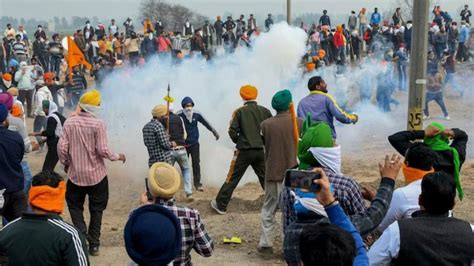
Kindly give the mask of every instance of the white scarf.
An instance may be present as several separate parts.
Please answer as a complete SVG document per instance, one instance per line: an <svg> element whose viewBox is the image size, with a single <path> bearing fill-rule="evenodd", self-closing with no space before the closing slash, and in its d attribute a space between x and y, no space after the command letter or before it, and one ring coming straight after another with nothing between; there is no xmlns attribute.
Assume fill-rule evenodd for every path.
<svg viewBox="0 0 474 266"><path fill-rule="evenodd" d="M335 147L327 148L313 147L308 149L313 155L316 160L325 168L327 168L337 175L341 175L341 146L337 146Z"/></svg>
<svg viewBox="0 0 474 266"><path fill-rule="evenodd" d="M185 113L186 119L190 122L188 123L192 123L193 115L193 109L191 108L184 108L183 111L184 115Z"/></svg>
<svg viewBox="0 0 474 266"><path fill-rule="evenodd" d="M92 114L92 115L96 116L99 110L100 110L100 106L98 106L86 104L79 103L79 105L81 108L83 110L88 113Z"/></svg>
<svg viewBox="0 0 474 266"><path fill-rule="evenodd" d="M295 197L296 202L299 202L304 207L308 210L315 213L319 214L323 216L328 217L327 213L325 211L324 207L314 198L302 198L297 195L294 191L289 192Z"/></svg>

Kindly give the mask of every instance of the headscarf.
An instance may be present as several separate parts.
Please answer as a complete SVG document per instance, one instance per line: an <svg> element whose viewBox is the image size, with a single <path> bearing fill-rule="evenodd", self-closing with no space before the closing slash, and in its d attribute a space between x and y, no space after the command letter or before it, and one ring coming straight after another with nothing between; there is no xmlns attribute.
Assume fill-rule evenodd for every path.
<svg viewBox="0 0 474 266"><path fill-rule="evenodd" d="M47 100L43 100L42 105L44 109L48 108L48 117L47 115L48 119L53 113L58 111L58 108L55 102Z"/></svg>
<svg viewBox="0 0 474 266"><path fill-rule="evenodd" d="M32 186L29 191L29 201L31 206L38 208L45 211L57 213L62 213L64 209L66 186L65 181L60 181L58 187L55 188L47 185L37 186Z"/></svg>
<svg viewBox="0 0 474 266"><path fill-rule="evenodd" d="M277 112L288 111L289 109L291 116L292 119L293 135L294 142L297 146L299 139L299 131L297 121L296 114L294 106L292 99L292 95L290 91L288 90L282 90L278 92L272 97L272 106Z"/></svg>
<svg viewBox="0 0 474 266"><path fill-rule="evenodd" d="M460 163L459 154L457 150L449 145L449 139L445 136L441 134L445 129L445 126L436 122L434 122L429 125L429 127L433 127L439 129L440 133L438 134L432 137L425 137L424 143L431 147L435 151L451 151L453 156L454 170L455 168L454 176L456 187L460 200L462 200L464 195L462 187L460 180Z"/></svg>

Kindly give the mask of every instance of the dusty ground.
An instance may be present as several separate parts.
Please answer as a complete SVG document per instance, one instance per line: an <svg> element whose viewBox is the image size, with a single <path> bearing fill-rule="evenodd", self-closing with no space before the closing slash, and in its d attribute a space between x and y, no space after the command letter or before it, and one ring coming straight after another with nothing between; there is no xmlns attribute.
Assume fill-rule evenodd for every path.
<svg viewBox="0 0 474 266"><path fill-rule="evenodd" d="M209 208L209 202L216 195L218 188L214 187L205 187L205 192L195 193L195 202L188 204L184 203L182 194L178 195L178 203L198 209L202 215L208 230L216 243L216 250L213 257L205 259L197 255L192 256L196 265L279 265L284 264L282 260L281 237L277 237L275 256L269 257L264 257L256 253L255 249L258 243L260 231L260 210L263 192L257 183L248 183L237 189L229 206L228 214L224 216L217 215ZM138 205L139 194L144 190L144 182L138 182L136 177L127 176L122 173L126 166L119 163L108 163L110 190L110 198L108 207L103 218L101 254L97 257L91 257L92 265L125 265L130 261L124 249L123 236L123 229L130 211ZM359 127L345 126L338 127L339 138L343 148L343 172L354 177L359 182L370 185L376 189L379 178L377 163L388 153L394 152L386 140L387 135L371 129L378 128L377 117L369 117L364 118L374 122L366 122ZM474 132L473 117L473 85L465 80L472 80L473 71L465 73L464 87L468 90L464 98L448 90L446 99L452 120L445 124L449 126L463 128L470 136ZM470 153L462 171L462 179L466 199L455 207L455 215L474 223L474 164L473 143L467 146ZM407 94L396 94L397 98L402 100L402 106L388 116L396 118L399 124L387 129L390 133L405 128L406 108L403 104L406 100ZM31 153L29 160L33 173L38 172L41 167L45 153ZM240 236L243 241L243 245L225 245L221 243L224 236ZM434 116L440 115L438 108L431 105L432 112ZM63 216L65 220L70 221L69 215L66 211ZM61 168L57 166L58 172L63 173ZM223 156L231 157L231 153Z"/></svg>

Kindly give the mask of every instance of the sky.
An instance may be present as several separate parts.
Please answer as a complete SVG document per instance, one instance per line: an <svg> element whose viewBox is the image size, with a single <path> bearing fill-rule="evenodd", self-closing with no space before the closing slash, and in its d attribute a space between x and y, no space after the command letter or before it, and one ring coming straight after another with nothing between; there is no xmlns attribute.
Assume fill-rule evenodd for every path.
<svg viewBox="0 0 474 266"><path fill-rule="evenodd" d="M97 16L103 19L113 17L119 19L129 17L138 17L138 8L141 0L0 0L0 16L7 16L44 19L47 20L55 16L63 17L82 16L90 17ZM286 14L286 0L170 0L169 3L181 4L187 7L211 18L215 18L215 16L230 12L236 17L240 14L248 14L252 13L262 20L265 18L267 13L280 14ZM328 1L314 0L292 0L293 12L293 16L304 13L310 13L321 12L322 9L327 9L330 14L349 14L351 10L358 10L362 7L366 7L370 12L376 5L380 9L391 9L397 6L397 2L403 2L403 0L393 0L389 1L377 0L332 0ZM433 3L437 3L451 12L455 12L469 0L432 0Z"/></svg>

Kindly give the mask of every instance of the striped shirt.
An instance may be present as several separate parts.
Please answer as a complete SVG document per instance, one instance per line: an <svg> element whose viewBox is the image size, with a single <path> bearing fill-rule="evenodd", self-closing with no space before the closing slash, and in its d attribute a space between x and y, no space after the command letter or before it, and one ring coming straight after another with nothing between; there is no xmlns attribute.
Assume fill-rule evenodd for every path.
<svg viewBox="0 0 474 266"><path fill-rule="evenodd" d="M104 158L114 161L119 160L119 154L113 152L108 149L107 143L106 128L104 122L91 114L86 112L80 112L78 115L68 118L64 124L63 131L58 143L58 156L62 164L69 167L68 176L70 181L79 186L92 186L98 184L106 175L106 168L104 162Z"/></svg>

